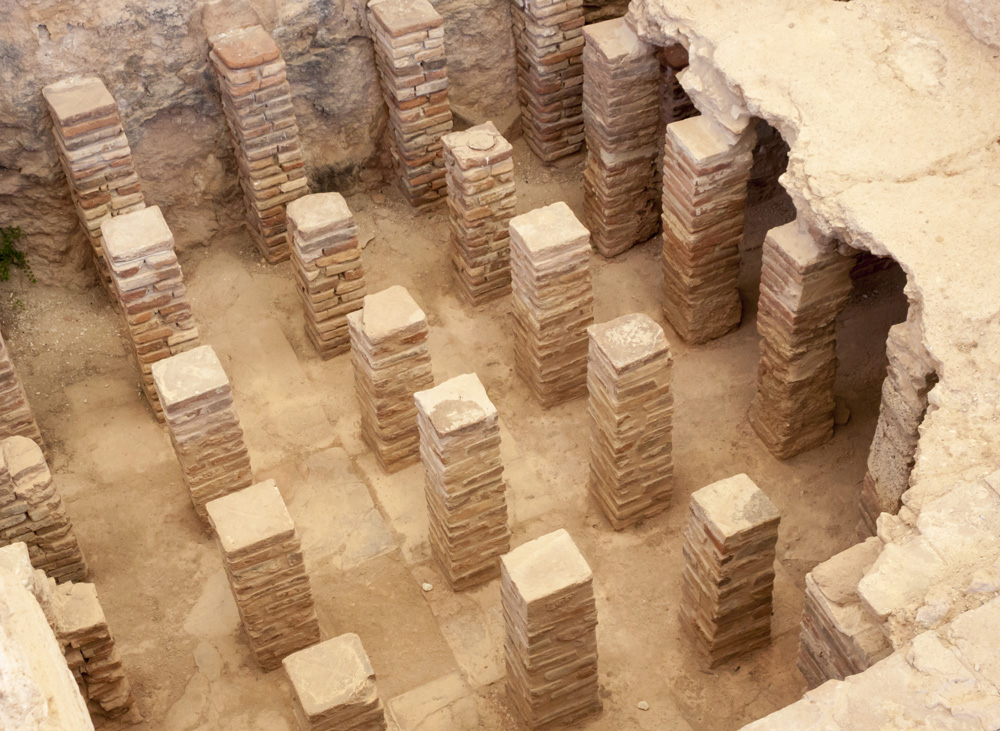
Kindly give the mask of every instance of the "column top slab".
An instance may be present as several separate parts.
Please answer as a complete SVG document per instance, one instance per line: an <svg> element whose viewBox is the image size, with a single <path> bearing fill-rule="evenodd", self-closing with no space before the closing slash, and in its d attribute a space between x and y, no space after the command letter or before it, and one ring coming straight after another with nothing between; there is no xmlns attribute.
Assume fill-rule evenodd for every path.
<svg viewBox="0 0 1000 731"><path fill-rule="evenodd" d="M531 254L547 253L552 254L561 249L575 247L589 243L590 232L577 218L565 202L560 201L511 218L509 227L512 240L520 244Z"/></svg>
<svg viewBox="0 0 1000 731"><path fill-rule="evenodd" d="M56 118L60 126L74 124L89 118L105 116L118 111L115 100L101 79L95 76L71 77L53 83L43 87L42 93L52 113Z"/></svg>
<svg viewBox="0 0 1000 731"><path fill-rule="evenodd" d="M150 206L139 210L106 219L101 223L105 252L112 261L118 263L131 261L172 248L174 243L173 236L158 206Z"/></svg>
<svg viewBox="0 0 1000 731"><path fill-rule="evenodd" d="M701 115L676 122L667 125L667 134L678 144L683 148L692 159L698 162L704 162L723 155L730 154L734 147L733 138L724 132L722 128L705 116Z"/></svg>
<svg viewBox="0 0 1000 731"><path fill-rule="evenodd" d="M651 55L654 49L651 45L640 39L626 21L620 17L586 25L584 29L584 34L587 44L610 62L619 62L631 60Z"/></svg>
<svg viewBox="0 0 1000 731"><path fill-rule="evenodd" d="M211 39L213 50L218 58L230 69L241 69L255 67L276 60L280 57L280 50L270 34L260 24L231 31L222 34Z"/></svg>
<svg viewBox="0 0 1000 731"><path fill-rule="evenodd" d="M519 546L501 558L504 568L524 602L528 604L569 588L589 583L593 577L592 571L567 531L562 528Z"/></svg>
<svg viewBox="0 0 1000 731"><path fill-rule="evenodd" d="M363 331L368 339L374 343L378 343L394 337L399 337L418 331L427 327L426 315L404 287L396 285L380 292L364 296L361 314L361 323Z"/></svg>
<svg viewBox="0 0 1000 731"><path fill-rule="evenodd" d="M357 634L349 633L319 643L289 655L283 659L282 663L301 706L307 715L313 717L340 706L365 704L374 700L377 694L374 670Z"/></svg>
<svg viewBox="0 0 1000 731"><path fill-rule="evenodd" d="M468 426L497 418L497 410L489 399L484 387L476 374L472 373L454 377L433 388L415 393L414 397L418 408L429 420L437 433L442 436L460 431Z"/></svg>
<svg viewBox="0 0 1000 731"><path fill-rule="evenodd" d="M294 532L295 526L274 480L270 479L209 502L206 506L210 521L226 554L238 552L262 544L273 543Z"/></svg>
<svg viewBox="0 0 1000 731"><path fill-rule="evenodd" d="M307 194L287 204L286 215L300 233L306 238L310 239L346 228L354 223L353 216L343 196L335 192Z"/></svg>
<svg viewBox="0 0 1000 731"><path fill-rule="evenodd" d="M442 17L428 0L372 0L367 6L380 24L388 30L391 36L396 37L443 25Z"/></svg>
<svg viewBox="0 0 1000 731"><path fill-rule="evenodd" d="M800 271L809 268L822 260L829 258L830 254L819 246L813 236L796 221L769 230L766 235L766 239L771 243L781 249Z"/></svg>
<svg viewBox="0 0 1000 731"><path fill-rule="evenodd" d="M229 380L219 359L211 346L203 345L155 362L152 366L152 372L157 392L164 408L169 409L212 391L220 391L229 388Z"/></svg>
<svg viewBox="0 0 1000 731"><path fill-rule="evenodd" d="M452 132L442 136L442 142L455 158L461 168L466 169L475 166L483 166L498 162L510 156L513 150L512 146L501 134L492 122L489 121L462 131Z"/></svg>
<svg viewBox="0 0 1000 731"><path fill-rule="evenodd" d="M730 538L744 532L772 522L776 523L780 518L779 510L746 474L740 474L711 484L693 493L691 500L724 538Z"/></svg>
<svg viewBox="0 0 1000 731"><path fill-rule="evenodd" d="M104 612L100 604L95 585L90 583L77 583L71 582L58 585L52 594L58 634L62 636L84 632L107 624Z"/></svg>
<svg viewBox="0 0 1000 731"><path fill-rule="evenodd" d="M664 354L670 359L669 344L661 327L644 313L631 313L607 322L593 325L587 329L592 341L601 351L616 370L620 372L634 366L640 365Z"/></svg>

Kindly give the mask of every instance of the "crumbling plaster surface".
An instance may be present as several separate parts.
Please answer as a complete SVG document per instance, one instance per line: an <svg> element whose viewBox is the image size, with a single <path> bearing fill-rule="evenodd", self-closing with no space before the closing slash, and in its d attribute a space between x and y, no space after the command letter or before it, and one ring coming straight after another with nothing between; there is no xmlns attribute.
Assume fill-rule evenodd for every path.
<svg viewBox="0 0 1000 731"><path fill-rule="evenodd" d="M0 23L0 201L0 225L19 225L27 235L22 243L40 280L81 286L94 283L88 248L80 231L58 161L41 93L43 85L73 74L99 74L118 101L148 203L162 206L181 251L241 225L243 218L237 174L216 85L208 60L208 35L221 30L259 22L273 34L286 60L310 180L314 190L347 190L360 184L378 184L388 163L383 136L387 120L364 18L364 0L111 0L85 3L62 0L7 0ZM445 20L453 99L460 107L484 118L504 112L514 99L514 55L507 0L435 0Z"/></svg>
<svg viewBox="0 0 1000 731"><path fill-rule="evenodd" d="M940 625L996 594L1000 585L1000 539L987 539L1000 519L1000 481L984 479L1000 467L1000 271L996 233L1000 228L1000 53L971 37L962 16L947 13L945 3L910 0L854 0L847 2L728 3L717 0L634 0L630 12L642 36L661 45L679 40L689 49L691 66L681 77L698 106L736 134L756 115L776 127L791 146L788 170L781 179L800 212L813 227L850 245L897 259L908 275L907 293L939 376L921 432L916 462L900 519L883 520L879 536L890 545L860 583L859 594L898 648L922 630Z"/></svg>

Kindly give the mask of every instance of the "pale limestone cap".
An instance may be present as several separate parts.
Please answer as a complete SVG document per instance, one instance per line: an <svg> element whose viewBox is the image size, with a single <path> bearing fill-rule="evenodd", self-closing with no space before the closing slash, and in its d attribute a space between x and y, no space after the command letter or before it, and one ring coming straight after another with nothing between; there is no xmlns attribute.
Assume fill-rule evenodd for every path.
<svg viewBox="0 0 1000 731"><path fill-rule="evenodd" d="M428 0L373 0L368 3L368 7L379 23L387 29L392 36L399 36L443 25L442 17Z"/></svg>
<svg viewBox="0 0 1000 731"><path fill-rule="evenodd" d="M343 196L335 192L309 194L299 198L286 205L286 217L303 236L310 239L325 233L341 230L353 224L353 216Z"/></svg>
<svg viewBox="0 0 1000 731"><path fill-rule="evenodd" d="M587 45L597 51L602 56L612 62L618 62L635 58L652 53L652 47L640 39L628 24L625 19L620 17L586 25L583 30Z"/></svg>
<svg viewBox="0 0 1000 731"><path fill-rule="evenodd" d="M830 255L819 247L815 239L804 227L800 226L797 219L789 223L769 230L766 235L766 240L784 252L794 263L799 270L804 269Z"/></svg>
<svg viewBox="0 0 1000 731"><path fill-rule="evenodd" d="M374 672L360 639L356 634L348 633L319 643L284 657L282 663L301 706L308 716L315 716L334 708L371 699L377 692Z"/></svg>
<svg viewBox="0 0 1000 731"><path fill-rule="evenodd" d="M16 541L0 548L0 574L15 580L34 594L35 586L35 570L31 564L26 542Z"/></svg>
<svg viewBox="0 0 1000 731"><path fill-rule="evenodd" d="M565 202L560 201L512 218L509 223L510 235L531 253L588 243L590 233L577 218Z"/></svg>
<svg viewBox="0 0 1000 731"><path fill-rule="evenodd" d="M118 216L105 219L101 225L105 252L110 259L117 263L132 261L154 253L172 248L174 243L172 234L158 206L150 206L145 208Z"/></svg>
<svg viewBox="0 0 1000 731"><path fill-rule="evenodd" d="M691 499L703 512L712 525L725 537L730 537L780 518L778 509L746 474L740 474L711 484L693 493Z"/></svg>
<svg viewBox="0 0 1000 731"><path fill-rule="evenodd" d="M90 118L108 115L118 110L115 100L101 79L95 76L86 77L70 77L45 86L42 93L50 109L62 126L74 124Z"/></svg>
<svg viewBox="0 0 1000 731"><path fill-rule="evenodd" d="M670 357L669 344L661 327L644 313L631 313L607 322L593 325L588 328L588 332L593 342L609 360L617 372L634 365L646 362L659 355L664 354Z"/></svg>
<svg viewBox="0 0 1000 731"><path fill-rule="evenodd" d="M96 586L90 583L66 583L58 585L53 594L53 604L58 634L72 634L91 629L100 625L106 625L106 618L98 598Z"/></svg>
<svg viewBox="0 0 1000 731"><path fill-rule="evenodd" d="M210 345L203 345L158 361L152 365L152 373L157 393L163 406L167 408L209 392L229 388L229 382L220 360Z"/></svg>
<svg viewBox="0 0 1000 731"><path fill-rule="evenodd" d="M270 479L209 502L206 506L210 521L219 539L223 549L227 554L245 549L283 534L294 532L295 526L274 480Z"/></svg>
<svg viewBox="0 0 1000 731"><path fill-rule="evenodd" d="M565 528L553 532L523 544L501 557L504 568L525 603L529 604L571 587L584 584L592 580L592 571Z"/></svg>
<svg viewBox="0 0 1000 731"><path fill-rule="evenodd" d="M496 418L497 410L489 399L484 387L475 373L456 376L428 390L416 392L414 397L418 410L427 416L437 433L443 435L455 432L473 424Z"/></svg>
<svg viewBox="0 0 1000 731"><path fill-rule="evenodd" d="M412 330L417 326L426 327L426 315L404 287L397 285L374 294L366 295L363 300L361 323L364 332L368 339L376 343Z"/></svg>
<svg viewBox="0 0 1000 731"><path fill-rule="evenodd" d="M273 39L262 26L257 25L246 28L242 28L222 34L211 39L212 49L220 60L230 69L241 69L255 67L278 59L280 55L278 47Z"/></svg>
<svg viewBox="0 0 1000 731"><path fill-rule="evenodd" d="M734 147L734 140L719 126L705 116L696 116L667 125L667 134L678 144L685 149L691 158L699 162L705 162L712 158L731 153Z"/></svg>

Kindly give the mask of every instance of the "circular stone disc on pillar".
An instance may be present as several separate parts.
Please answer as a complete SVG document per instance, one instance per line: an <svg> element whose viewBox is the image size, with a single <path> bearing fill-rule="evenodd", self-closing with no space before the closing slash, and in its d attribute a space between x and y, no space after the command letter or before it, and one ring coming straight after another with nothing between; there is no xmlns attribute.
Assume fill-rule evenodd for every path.
<svg viewBox="0 0 1000 731"><path fill-rule="evenodd" d="M495 145L495 140L493 136L485 133L475 133L468 138L467 145L470 149L478 151L483 151L491 149Z"/></svg>

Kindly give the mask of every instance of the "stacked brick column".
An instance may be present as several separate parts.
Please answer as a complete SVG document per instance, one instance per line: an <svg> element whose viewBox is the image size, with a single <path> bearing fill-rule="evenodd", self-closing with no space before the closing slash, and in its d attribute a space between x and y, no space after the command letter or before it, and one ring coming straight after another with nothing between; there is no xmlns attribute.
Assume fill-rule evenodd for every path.
<svg viewBox="0 0 1000 731"><path fill-rule="evenodd" d="M426 477L425 493L428 507L429 539L433 555L453 590L461 591L489 581L499 575L499 557L509 550L510 538L501 458L498 414L475 373L453 378L429 390L416 393L417 419L420 435L420 451Z"/></svg>
<svg viewBox="0 0 1000 731"><path fill-rule="evenodd" d="M668 125L664 152L662 213L663 237L664 314L679 336L687 343L703 343L723 335L738 327L742 315L738 286L747 184L752 166L753 127L735 140L707 117L694 117Z"/></svg>
<svg viewBox="0 0 1000 731"><path fill-rule="evenodd" d="M779 513L773 504L746 475L738 475L697 490L691 497L689 522L685 533L681 615L707 653L713 666L768 644L770 638L772 594Z"/></svg>
<svg viewBox="0 0 1000 731"><path fill-rule="evenodd" d="M357 226L344 198L339 193L321 193L305 196L291 203L287 207L289 231L297 287L303 307L307 337L325 360L350 349L347 319L349 313L360 309L366 286Z"/></svg>
<svg viewBox="0 0 1000 731"><path fill-rule="evenodd" d="M902 494L909 488L909 477L914 464L920 426L928 407L928 392L936 381L935 366L923 344L918 324L910 320L893 326L889 331L887 343L888 366L886 379L883 383L881 404L878 423L868 458L868 467L861 494L861 513L869 529L875 534L877 517L883 512L894 514L900 509Z"/></svg>
<svg viewBox="0 0 1000 731"><path fill-rule="evenodd" d="M561 529L521 545L501 559L501 598L505 627L505 654L509 697L521 721L531 730L572 724L600 712L602 705L599 696L596 635L597 615L590 568L567 532Z"/></svg>
<svg viewBox="0 0 1000 731"><path fill-rule="evenodd" d="M588 373L590 440L590 489L613 527L618 530L661 512L668 507L672 494L672 429L673 395L671 387L672 360L668 344L660 327L646 315L630 314L590 328Z"/></svg>
<svg viewBox="0 0 1000 731"><path fill-rule="evenodd" d="M675 45L657 48L657 54L661 67L661 86L660 90L661 110L661 118L664 126L695 116L699 113L679 80L679 74L688 64L688 52L680 43Z"/></svg>
<svg viewBox="0 0 1000 731"><path fill-rule="evenodd" d="M0 442L0 540L0 545L22 542L26 544L32 565L58 582L86 580L87 567L69 517L66 512L40 448L29 439L15 435Z"/></svg>
<svg viewBox="0 0 1000 731"><path fill-rule="evenodd" d="M414 393L433 386L430 356L427 346L428 326L425 314L403 287L395 286L379 293L365 296L362 309L348 316L356 390L360 405L362 437L372 449L383 471L395 471L415 462L419 456L419 440Z"/></svg>
<svg viewBox="0 0 1000 731"><path fill-rule="evenodd" d="M201 346L153 364L153 376L175 451L196 512L203 522L209 522L205 504L229 493L249 487L252 483L250 460L243 438L243 432L235 410L229 381L220 361L211 346Z"/></svg>
<svg viewBox="0 0 1000 731"><path fill-rule="evenodd" d="M45 446L38 426L27 400L26 394L2 336L0 336L0 439L12 436L21 436L31 439L44 450Z"/></svg>
<svg viewBox="0 0 1000 731"><path fill-rule="evenodd" d="M516 217L510 221L515 359L516 370L543 406L548 407L582 395L586 392L587 349L587 327L593 323L593 297L589 260L589 233L562 201Z"/></svg>
<svg viewBox="0 0 1000 731"><path fill-rule="evenodd" d="M809 232L793 222L768 232L764 244L758 319L761 352L756 393L749 411L750 423L771 453L784 459L824 443L833 437L835 405L832 394L837 368L835 319L847 302L851 289L850 270L854 259L839 254L835 247L821 247Z"/></svg>
<svg viewBox="0 0 1000 731"><path fill-rule="evenodd" d="M300 731L384 731L387 727L384 710L375 683L375 673L357 634L345 634L291 654L282 661L292 687L295 698L295 714Z"/></svg>
<svg viewBox="0 0 1000 731"><path fill-rule="evenodd" d="M54 630L64 649L68 665L92 711L111 719L120 718L137 723L141 718L114 639L111 633L94 585L87 583L66 583L52 589L52 605L55 622Z"/></svg>
<svg viewBox="0 0 1000 731"><path fill-rule="evenodd" d="M152 375L153 363L197 346L199 337L188 300L180 266L175 253L173 237L158 207L153 206L105 221L102 226L106 253L116 294L127 323L133 348L141 373L142 388L158 420L164 419Z"/></svg>
<svg viewBox="0 0 1000 731"><path fill-rule="evenodd" d="M443 20L428 0L373 0L369 4L369 24L374 43L384 99L388 108L392 127L392 154L401 188L413 208L421 209L434 205L444 196L446 184L441 137L452 130L453 124L448 92L447 62L444 45Z"/></svg>
<svg viewBox="0 0 1000 731"><path fill-rule="evenodd" d="M509 219L513 216L516 203L514 176L513 149L490 121L464 131L451 133L442 137L447 178L451 252L459 291L468 303L476 304L510 293Z"/></svg>
<svg viewBox="0 0 1000 731"><path fill-rule="evenodd" d="M111 279L103 248L101 223L108 218L141 209L145 204L140 182L135 170L130 147L124 132L115 100L98 77L74 77L51 84L42 89L53 122L56 145L79 219L92 248L99 274L105 285L111 288Z"/></svg>
<svg viewBox="0 0 1000 731"><path fill-rule="evenodd" d="M587 165L584 175L584 199L585 221L592 234L592 243L602 255L609 257L619 254L654 235L660 228L660 209L657 167L662 141L660 121L660 66L654 47L638 38L623 18L617 18L585 27L583 103L587 149Z"/></svg>
<svg viewBox="0 0 1000 731"><path fill-rule="evenodd" d="M529 147L543 162L550 162L580 150L584 140L582 105L583 70L582 57L584 42L582 31L585 21L582 0L513 0L511 8L513 30L517 55L518 98L520 103L523 132Z"/></svg>
<svg viewBox="0 0 1000 731"><path fill-rule="evenodd" d="M319 641L320 634L308 576L305 570L299 537L274 480L267 480L208 503L207 512L223 556L225 567L246 635L257 663L265 672L279 667L284 657Z"/></svg>
<svg viewBox="0 0 1000 731"><path fill-rule="evenodd" d="M223 107L231 134L251 232L266 260L273 263L289 258L285 209L286 204L308 192L303 155L298 138L298 129L284 63L273 39L261 26L254 26L225 33L211 39L212 49L210 57L218 75Z"/></svg>

